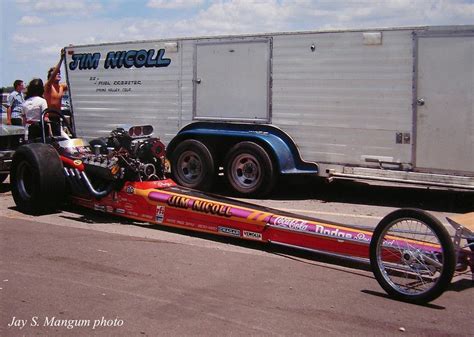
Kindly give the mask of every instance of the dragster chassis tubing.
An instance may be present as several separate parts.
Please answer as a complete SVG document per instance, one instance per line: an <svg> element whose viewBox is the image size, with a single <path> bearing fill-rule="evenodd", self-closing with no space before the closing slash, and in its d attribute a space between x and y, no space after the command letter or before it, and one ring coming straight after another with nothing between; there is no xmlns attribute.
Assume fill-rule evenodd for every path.
<svg viewBox="0 0 474 337"><path fill-rule="evenodd" d="M255 241L266 242L299 248L325 254L329 254L364 262L368 262L369 248L372 232L355 227L309 218L216 196L177 186L171 179L162 181L136 182L127 182L120 191L111 193L100 200L96 199L73 196L73 203L92 209L146 222L180 228Z"/></svg>
<svg viewBox="0 0 474 337"><path fill-rule="evenodd" d="M126 182L119 191L113 191L103 198L98 198L72 196L74 203L96 210L146 222L225 236L281 245L362 262L369 262L379 283L391 296L408 302L421 303L429 302L441 295L451 281L455 270L456 258L452 241L444 227L437 220L418 210L400 210L393 212L384 218L374 232L356 227L298 215L238 201L177 186L173 180L161 180L142 182ZM415 221L426 227L428 233L422 240L396 231L386 234L390 228L406 221ZM419 233L408 230L409 235ZM470 261L464 253L463 258ZM401 281L397 279L402 272ZM433 242L431 236L438 240Z"/></svg>

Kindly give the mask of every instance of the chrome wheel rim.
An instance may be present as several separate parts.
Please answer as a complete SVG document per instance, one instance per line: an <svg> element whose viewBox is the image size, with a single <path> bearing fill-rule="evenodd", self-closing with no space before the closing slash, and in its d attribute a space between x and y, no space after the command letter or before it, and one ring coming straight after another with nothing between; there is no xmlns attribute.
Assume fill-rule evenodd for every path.
<svg viewBox="0 0 474 337"><path fill-rule="evenodd" d="M240 187L246 189L252 189L256 187L260 182L261 176L261 166L259 162L256 157L250 154L241 154L236 156L232 163L231 168L231 173L233 181Z"/></svg>
<svg viewBox="0 0 474 337"><path fill-rule="evenodd" d="M382 233L381 238L377 243L377 263L383 277L388 284L399 293L410 296L423 294L432 289L438 281L443 271L443 258L444 256L441 244L438 237L432 229L423 222L415 219L403 219L393 223Z"/></svg>
<svg viewBox="0 0 474 337"><path fill-rule="evenodd" d="M189 183L192 183L200 179L203 173L203 168L202 162L199 156L195 152L191 151L184 151L180 156L178 160L179 170L179 174L182 179Z"/></svg>

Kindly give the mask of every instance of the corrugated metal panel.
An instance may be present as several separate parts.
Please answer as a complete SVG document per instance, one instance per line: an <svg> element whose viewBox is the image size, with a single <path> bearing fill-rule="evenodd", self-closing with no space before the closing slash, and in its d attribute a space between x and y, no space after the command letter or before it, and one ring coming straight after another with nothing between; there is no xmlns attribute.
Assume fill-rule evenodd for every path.
<svg viewBox="0 0 474 337"><path fill-rule="evenodd" d="M306 161L361 164L362 156L395 156L394 161L411 162L411 146L395 144L395 132L412 132L412 78L413 57L411 31L383 31L382 45L364 45L362 32L349 32L277 35L273 37L273 60L272 123L280 127L294 139ZM135 49L159 49L168 41L73 47L75 53L102 53L98 69L68 71L73 105L78 133L86 138L104 136L119 124L152 124L157 134L167 143L183 126L193 121L193 103L194 45L197 40L179 40L178 52L167 52L165 56L171 59L171 65L161 68L135 68L110 71L103 68L103 62L108 51ZM142 85L128 86L115 86L114 81L130 81L140 80ZM108 81L110 85L99 85L99 81ZM316 51L310 50L313 44Z"/></svg>
<svg viewBox="0 0 474 337"><path fill-rule="evenodd" d="M182 67L181 90L181 94L182 98L181 103L181 113L180 129L193 121L193 103L194 95L193 91L194 63L194 47L195 43L194 39L189 41L183 41L182 46Z"/></svg>
<svg viewBox="0 0 474 337"><path fill-rule="evenodd" d="M280 127L293 137L301 152L304 159L308 161L367 165L363 156L392 157L394 161L411 162L411 145L396 144L396 132L412 132L413 41L410 31L383 31L381 45L364 45L362 32L350 32L275 36L273 42L273 116L272 123Z"/></svg>

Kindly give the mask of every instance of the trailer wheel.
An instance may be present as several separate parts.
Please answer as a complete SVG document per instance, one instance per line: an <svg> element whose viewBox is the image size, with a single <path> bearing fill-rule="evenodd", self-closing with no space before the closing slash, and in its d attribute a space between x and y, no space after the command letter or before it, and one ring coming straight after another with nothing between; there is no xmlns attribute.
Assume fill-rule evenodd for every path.
<svg viewBox="0 0 474 337"><path fill-rule="evenodd" d="M171 170L173 178L180 185L190 188L206 191L210 189L213 183L215 172L215 166L212 154L206 145L198 140L189 139L180 143L174 150L171 157Z"/></svg>
<svg viewBox="0 0 474 337"><path fill-rule="evenodd" d="M440 296L450 283L455 269L455 250L451 239L446 229L436 218L425 212L414 209L402 209L391 213L381 220L374 232L370 245L370 257L371 267L378 282L387 293L393 297L404 301L416 303L425 303L433 300Z"/></svg>
<svg viewBox="0 0 474 337"><path fill-rule="evenodd" d="M8 176L8 174L0 174L0 183L3 183L6 179Z"/></svg>
<svg viewBox="0 0 474 337"><path fill-rule="evenodd" d="M17 206L20 211L31 214L42 214L50 212L60 207L64 199L65 193L65 178L62 163L56 151L51 145L40 143L33 143L19 147L12 158L11 179L12 195Z"/></svg>
<svg viewBox="0 0 474 337"><path fill-rule="evenodd" d="M276 175L273 162L264 148L257 144L249 141L245 141L235 145L229 152L226 157L225 162L226 167L225 172L229 186L239 193L245 196L254 196L261 197L270 193L274 186L276 181Z"/></svg>

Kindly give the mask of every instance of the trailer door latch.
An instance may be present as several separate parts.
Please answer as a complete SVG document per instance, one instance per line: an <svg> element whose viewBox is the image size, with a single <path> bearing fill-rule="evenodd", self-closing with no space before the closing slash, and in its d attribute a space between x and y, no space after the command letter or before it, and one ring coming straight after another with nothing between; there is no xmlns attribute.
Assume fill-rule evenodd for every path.
<svg viewBox="0 0 474 337"><path fill-rule="evenodd" d="M408 132L405 133L401 132L397 132L396 135L396 144L411 144L411 134Z"/></svg>

